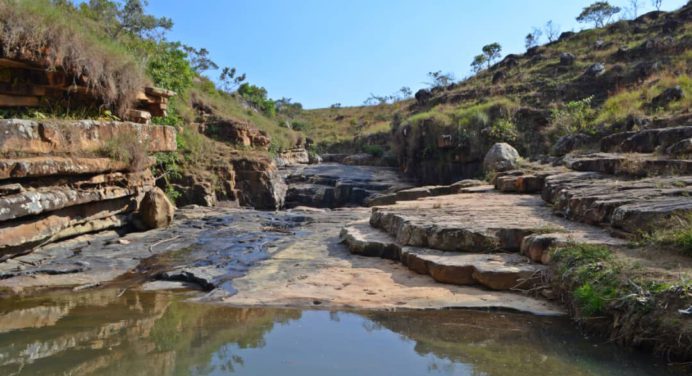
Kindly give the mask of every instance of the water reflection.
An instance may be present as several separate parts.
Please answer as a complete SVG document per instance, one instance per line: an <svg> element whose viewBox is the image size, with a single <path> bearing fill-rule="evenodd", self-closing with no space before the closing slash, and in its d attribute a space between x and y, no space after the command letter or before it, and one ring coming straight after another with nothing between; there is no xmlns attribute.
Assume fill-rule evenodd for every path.
<svg viewBox="0 0 692 376"><path fill-rule="evenodd" d="M253 375L513 375L530 374L553 375L611 375L666 374L667 370L650 359L609 346L586 341L562 319L539 318L526 315L453 311L388 313L384 312L356 313L275 309L232 308L183 302L180 296L167 293L129 291L122 295L116 290L96 291L0 301L0 374L5 375Z"/></svg>

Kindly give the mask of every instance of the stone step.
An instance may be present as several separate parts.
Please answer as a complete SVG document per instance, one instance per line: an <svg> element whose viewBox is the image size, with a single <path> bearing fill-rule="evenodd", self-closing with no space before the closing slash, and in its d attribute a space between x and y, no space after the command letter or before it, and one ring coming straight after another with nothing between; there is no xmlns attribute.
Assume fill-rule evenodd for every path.
<svg viewBox="0 0 692 376"><path fill-rule="evenodd" d="M572 239L593 242L622 242L613 238L603 229L574 222L554 215L552 209L543 202L538 196L522 194L509 195L496 192L474 192L420 199L416 201L400 202L394 205L373 208L370 220L371 225L384 231L395 238L397 243L404 245L430 248L445 251L484 253L491 252L517 252L521 250L523 239L531 234L568 234Z"/></svg>
<svg viewBox="0 0 692 376"><path fill-rule="evenodd" d="M587 171L598 172L606 174L636 177L643 177L661 175L687 175L692 174L692 160L667 158L651 154L639 154L631 153L627 154L613 153L595 153L584 155L565 157L565 165L569 168L576 171Z"/></svg>
<svg viewBox="0 0 692 376"><path fill-rule="evenodd" d="M444 252L427 248L404 246L397 244L393 237L380 230L371 227L366 221L351 224L341 231L341 240L348 246L352 253L366 256L386 258L399 261L415 272L430 275L436 282L458 285L480 285L495 290L522 290L531 288L540 282L542 274L545 270L545 266L532 263L528 258L517 254L504 253L484 254L463 254Z"/></svg>
<svg viewBox="0 0 692 376"><path fill-rule="evenodd" d="M571 219L595 225L606 225L633 235L640 233L673 226L688 226L687 219L692 211L692 176L653 177L635 180L625 180L595 172L572 172L550 176L546 179L542 196L545 201L552 205L553 209Z"/></svg>
<svg viewBox="0 0 692 376"><path fill-rule="evenodd" d="M490 190L494 187L478 180L467 179L448 185L436 185L424 186L401 190L394 193L374 195L365 202L366 206L375 206L390 205L400 201L410 201L426 197L454 194L462 192L477 191L485 191Z"/></svg>

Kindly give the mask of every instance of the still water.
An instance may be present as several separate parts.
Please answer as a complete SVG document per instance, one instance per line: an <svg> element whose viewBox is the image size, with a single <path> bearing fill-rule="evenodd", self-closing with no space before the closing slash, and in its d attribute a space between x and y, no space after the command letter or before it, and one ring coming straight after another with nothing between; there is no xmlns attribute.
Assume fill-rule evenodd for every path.
<svg viewBox="0 0 692 376"><path fill-rule="evenodd" d="M350 312L257 308L236 308L185 302L181 293L100 290L80 293L63 293L20 299L0 300L0 375L366 375L674 375L671 369L649 357L597 341L586 339L566 319L539 317L510 313L462 311Z"/></svg>

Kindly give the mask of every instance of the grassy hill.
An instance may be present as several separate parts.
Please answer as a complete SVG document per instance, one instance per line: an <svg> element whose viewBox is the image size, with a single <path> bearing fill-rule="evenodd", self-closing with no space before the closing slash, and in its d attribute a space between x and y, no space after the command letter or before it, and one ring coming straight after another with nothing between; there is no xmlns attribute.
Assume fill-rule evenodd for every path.
<svg viewBox="0 0 692 376"><path fill-rule="evenodd" d="M630 21L619 21L602 28L590 29L575 33L563 33L557 41L532 48L522 55L508 55L490 67L463 81L444 87L436 87L416 93L417 99L379 106L313 110L302 115L307 135L324 144L342 141L352 135L360 136L380 132L388 134L392 153L396 154L402 168L413 175L429 182L441 182L479 172L477 168L467 168L473 164L478 164L492 143L503 141L513 145L526 157L563 153L553 147L562 136L582 135L580 147L585 147L612 132L632 129L658 119L670 119L670 125L690 115L692 100L692 6L688 5L675 12L651 12ZM681 94L679 98L669 101L659 96L666 91ZM423 167L421 161L434 162Z"/></svg>

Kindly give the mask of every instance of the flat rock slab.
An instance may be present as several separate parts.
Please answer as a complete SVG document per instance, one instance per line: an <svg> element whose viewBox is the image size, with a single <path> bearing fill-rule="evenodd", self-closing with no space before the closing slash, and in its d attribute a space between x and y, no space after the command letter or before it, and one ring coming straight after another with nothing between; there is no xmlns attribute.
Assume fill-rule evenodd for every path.
<svg viewBox="0 0 692 376"><path fill-rule="evenodd" d="M626 233L635 234L666 227L686 225L686 218L692 211L692 176L655 177L640 179L622 179L595 172L572 172L550 176L546 180L542 195L543 199L568 218L591 224L604 224Z"/></svg>
<svg viewBox="0 0 692 376"><path fill-rule="evenodd" d="M620 175L636 177L642 177L662 175L687 175L692 174L692 160L686 159L681 159L667 158L651 154L640 154L630 153L626 154L612 153L595 153L584 155L567 157L564 164L569 168L576 171L591 171L614 175Z"/></svg>
<svg viewBox="0 0 692 376"><path fill-rule="evenodd" d="M428 276L415 273L399 262L354 255L339 241L338 230L343 225L367 214L363 209L335 210L305 227L307 234L303 239L280 250L251 269L246 276L233 280L238 294L221 299L228 304L242 306L284 306L334 308L383 309L495 308L514 310L542 315L562 315L565 311L552 303L513 293L489 290L470 286L458 286L438 283Z"/></svg>
<svg viewBox="0 0 692 376"><path fill-rule="evenodd" d="M353 253L368 256L377 256L400 261L410 269L418 273L430 275L437 282L459 285L480 285L496 290L524 289L533 287L545 270L545 266L532 263L528 258L517 254L506 253L484 254L464 254L440 251L418 247L400 246L396 243L393 237L380 230L372 228L367 222L352 223L341 231L341 238Z"/></svg>
<svg viewBox="0 0 692 376"><path fill-rule="evenodd" d="M395 237L397 244L430 248L445 251L472 252L478 253L493 252L520 252L523 239L527 236L538 233L567 233L576 241L587 240L591 242L612 242L612 238L602 229L577 223L555 216L550 208L538 196L521 194L509 195L493 192L478 192L425 198L414 201L400 202L394 205L373 208L370 220L371 225L382 230Z"/></svg>

